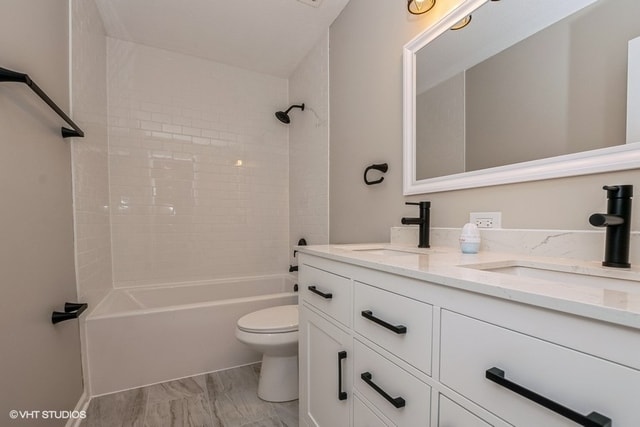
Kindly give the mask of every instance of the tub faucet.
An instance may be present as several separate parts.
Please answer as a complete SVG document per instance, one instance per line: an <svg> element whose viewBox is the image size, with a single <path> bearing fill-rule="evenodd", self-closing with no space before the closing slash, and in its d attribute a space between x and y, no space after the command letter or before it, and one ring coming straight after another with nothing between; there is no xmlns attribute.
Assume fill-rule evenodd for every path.
<svg viewBox="0 0 640 427"><path fill-rule="evenodd" d="M629 253L631 218L631 199L633 195L633 185L617 185L615 186L604 186L603 189L607 191L607 214L596 213L591 215L589 219L590 224L597 227L606 227L605 242L605 250L603 266L623 268L630 268Z"/></svg>
<svg viewBox="0 0 640 427"><path fill-rule="evenodd" d="M400 222L405 225L419 225L419 241L418 248L430 248L429 241L430 213L430 201L422 201L420 202L406 202L405 205L415 205L419 206L420 214L419 218L413 218L403 217Z"/></svg>

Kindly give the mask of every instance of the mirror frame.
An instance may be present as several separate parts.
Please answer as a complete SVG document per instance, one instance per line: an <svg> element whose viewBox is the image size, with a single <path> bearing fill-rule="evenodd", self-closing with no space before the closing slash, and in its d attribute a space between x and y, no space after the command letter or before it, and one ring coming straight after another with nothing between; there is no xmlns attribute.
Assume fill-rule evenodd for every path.
<svg viewBox="0 0 640 427"><path fill-rule="evenodd" d="M489 0L468 0L463 2L434 24L406 44L403 50L403 195L412 195L540 180L640 168L640 142L621 145L491 168L420 180L416 180L416 151L415 140L416 104L415 100L416 84L416 63L415 56L418 51Z"/></svg>

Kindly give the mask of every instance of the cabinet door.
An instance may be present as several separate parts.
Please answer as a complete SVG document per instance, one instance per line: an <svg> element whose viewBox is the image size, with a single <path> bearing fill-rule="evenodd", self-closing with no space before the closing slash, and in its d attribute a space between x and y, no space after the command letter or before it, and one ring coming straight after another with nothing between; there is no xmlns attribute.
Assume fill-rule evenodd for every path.
<svg viewBox="0 0 640 427"><path fill-rule="evenodd" d="M352 399L351 388L352 362L351 339L349 335L304 305L300 305L299 345L300 367L300 418L310 426L325 427L349 427L351 416L350 411Z"/></svg>

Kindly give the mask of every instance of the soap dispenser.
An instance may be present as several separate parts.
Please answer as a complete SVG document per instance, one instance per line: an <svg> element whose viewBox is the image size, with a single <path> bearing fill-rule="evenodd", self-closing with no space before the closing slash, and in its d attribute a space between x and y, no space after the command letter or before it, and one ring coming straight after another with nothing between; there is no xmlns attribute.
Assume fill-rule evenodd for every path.
<svg viewBox="0 0 640 427"><path fill-rule="evenodd" d="M481 239L479 230L476 224L468 223L463 226L461 234L459 240L462 253L469 254L473 254L478 253Z"/></svg>

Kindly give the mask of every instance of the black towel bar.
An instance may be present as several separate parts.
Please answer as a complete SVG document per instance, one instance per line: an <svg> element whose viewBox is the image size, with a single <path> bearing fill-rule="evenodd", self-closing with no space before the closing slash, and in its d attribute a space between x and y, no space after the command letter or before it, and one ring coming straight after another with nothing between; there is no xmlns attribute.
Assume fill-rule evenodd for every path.
<svg viewBox="0 0 640 427"><path fill-rule="evenodd" d="M65 127L61 127L61 133L63 138L72 137L84 137L84 133L51 99L27 74L17 72L0 67L0 82L15 82L24 83L28 86L51 108L74 129L70 129Z"/></svg>

